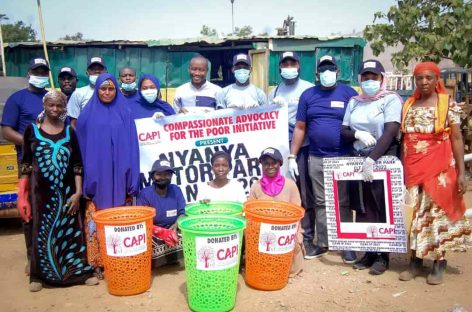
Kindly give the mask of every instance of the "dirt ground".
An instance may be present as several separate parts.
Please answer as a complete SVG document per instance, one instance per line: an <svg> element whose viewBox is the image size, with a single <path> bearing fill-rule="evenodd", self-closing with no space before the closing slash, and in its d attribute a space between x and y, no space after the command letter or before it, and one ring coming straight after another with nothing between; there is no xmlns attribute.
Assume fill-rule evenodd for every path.
<svg viewBox="0 0 472 312"><path fill-rule="evenodd" d="M407 255L391 255L390 270L380 276L373 276L364 271L353 270L350 265L343 264L338 252L331 252L320 260L316 259L305 261L305 271L290 282L283 290L270 292L254 290L245 285L243 274L239 276L237 300L234 311L397 311L472 311L472 250L462 253L452 253L447 256L448 266L445 276L445 281L442 285L432 286L426 284L426 276L432 262L426 262L423 276L409 282L398 281L398 274L407 267ZM28 279L23 272L25 264L25 252L24 241L20 224L17 220L0 220L0 311L162 311L189 311L186 296L185 271L183 265L168 266L154 271L151 289L140 295L125 297L118 297L108 294L104 280L97 286L80 286L44 289L37 293L29 293L28 288ZM469 191L467 198L468 207L472 207L472 196Z"/></svg>

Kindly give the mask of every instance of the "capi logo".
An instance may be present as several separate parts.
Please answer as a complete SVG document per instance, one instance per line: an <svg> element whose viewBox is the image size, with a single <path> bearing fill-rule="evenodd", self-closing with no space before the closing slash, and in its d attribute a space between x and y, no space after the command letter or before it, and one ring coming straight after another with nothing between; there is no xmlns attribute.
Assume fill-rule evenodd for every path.
<svg viewBox="0 0 472 312"><path fill-rule="evenodd" d="M152 131L150 132L143 132L138 134L138 138L140 142L152 142L160 140L160 132L158 131Z"/></svg>

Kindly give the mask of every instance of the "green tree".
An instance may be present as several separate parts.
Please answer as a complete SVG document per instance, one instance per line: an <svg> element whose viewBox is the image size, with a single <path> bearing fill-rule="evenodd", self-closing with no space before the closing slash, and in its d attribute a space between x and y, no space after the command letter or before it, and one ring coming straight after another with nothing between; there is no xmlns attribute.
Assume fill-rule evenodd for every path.
<svg viewBox="0 0 472 312"><path fill-rule="evenodd" d="M213 29L206 25L202 25L202 28L200 32L201 35L211 37L218 37L216 29L213 28Z"/></svg>
<svg viewBox="0 0 472 312"><path fill-rule="evenodd" d="M472 64L472 0L398 0L397 5L390 7L388 13L378 12L374 14L374 24L366 26L364 33L365 38L370 42L374 55L378 55L385 51L385 46L403 46L402 50L392 54L392 62L399 68L408 64L410 60L429 60L438 62L443 58L450 59L461 66L469 68ZM376 20L386 20L386 23L375 24Z"/></svg>
<svg viewBox="0 0 472 312"><path fill-rule="evenodd" d="M60 39L60 40L64 40L79 41L83 41L83 34L81 32L77 32L76 34L71 35L67 35L61 38Z"/></svg>
<svg viewBox="0 0 472 312"><path fill-rule="evenodd" d="M233 35L238 37L242 37L249 36L253 33L253 30L251 26L247 25L244 26L240 28L239 27L235 27L235 30Z"/></svg>
<svg viewBox="0 0 472 312"><path fill-rule="evenodd" d="M2 29L3 42L13 42L32 41L36 41L36 30L32 29L31 25L27 25L22 21L18 21L15 23L3 24L1 25ZM0 14L0 22L6 20L10 19L4 14Z"/></svg>

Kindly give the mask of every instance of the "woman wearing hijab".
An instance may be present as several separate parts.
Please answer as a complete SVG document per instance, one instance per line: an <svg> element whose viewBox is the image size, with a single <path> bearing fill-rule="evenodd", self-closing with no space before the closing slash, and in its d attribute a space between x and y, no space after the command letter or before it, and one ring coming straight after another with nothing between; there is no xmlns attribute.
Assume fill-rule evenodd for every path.
<svg viewBox="0 0 472 312"><path fill-rule="evenodd" d="M409 269L400 274L400 280L407 281L415 277L421 273L423 259L428 258L434 260L432 271L427 277L427 283L433 285L442 284L446 264L445 255L447 251L463 251L472 244L471 228L469 223L464 216L465 208L463 197L466 189L463 143L460 127L460 108L450 102L449 97L440 79L440 69L435 63L429 62L418 63L414 70L416 89L413 96L406 101L403 107L401 130L404 134L403 145L403 163L405 175L405 183L414 205L413 218L411 226L410 245L412 252L411 260Z"/></svg>
<svg viewBox="0 0 472 312"><path fill-rule="evenodd" d="M95 269L100 278L101 272L100 268L102 264L98 248L98 243L96 235L96 226L92 218L92 213L98 210L126 205L127 199L138 194L139 187L139 154L137 134L135 124L125 98L118 88L118 83L112 75L105 73L98 77L95 90L93 95L77 121L76 129L81 150L84 167L83 195L87 199L86 208L86 225L87 255L89 262Z"/></svg>
<svg viewBox="0 0 472 312"><path fill-rule="evenodd" d="M349 194L350 206L357 211L356 216L356 222L379 223L386 223L386 208L384 202L383 180L374 180L373 173L373 166L380 157L386 155L399 156L399 143L397 139L400 127L402 103L400 97L394 92L386 90L386 84L385 71L381 63L375 60L368 60L363 62L359 76L359 80L362 90L362 95L354 96L349 102L345 114L341 133L343 141L351 143L353 148L352 155L366 157L362 167L362 173L363 181L349 183ZM383 274L389 265L389 253L366 252L362 258L354 264L354 268L361 270L370 268L370 273L376 275ZM352 213L348 216L343 216L347 222L352 222Z"/></svg>
<svg viewBox="0 0 472 312"><path fill-rule="evenodd" d="M241 183L234 179L229 179L228 175L232 167L231 155L223 151L219 151L214 154L210 160L214 176L213 180L203 185L198 191L198 200L202 202L208 203L211 201L229 201L243 203L246 201L247 197L244 189Z"/></svg>
<svg viewBox="0 0 472 312"><path fill-rule="evenodd" d="M270 200L287 202L299 206L301 205L301 200L299 191L294 181L290 179L285 179L285 177L281 175L280 168L283 163L283 158L279 150L270 147L263 150L259 159L259 161L262 166L262 178L258 181L254 182L251 187L249 196L249 200ZM290 272L290 276L297 276L303 269L303 252L302 243L303 239L300 230L297 234L297 243L295 246L294 255L292 265Z"/></svg>
<svg viewBox="0 0 472 312"><path fill-rule="evenodd" d="M93 270L86 262L85 241L83 231L82 215L79 202L82 195L82 163L80 150L74 130L69 126L64 124L63 118L66 111L67 97L59 91L53 90L47 93L43 99L44 106L43 117L37 124L33 123L25 129L23 144L23 156L21 161L18 197L18 208L21 216L25 222L32 222L33 228L33 240L30 270L30 280L29 291L34 292L41 290L44 283L57 286L80 284L94 285L98 284L98 280L92 276Z"/></svg>
<svg viewBox="0 0 472 312"><path fill-rule="evenodd" d="M161 118L165 116L168 116L176 114L174 110L170 104L164 101L160 100L160 84L158 79L154 75L148 74L144 74L141 78L138 83L139 97L136 103L131 109L132 118L136 119L153 117L156 118Z"/></svg>

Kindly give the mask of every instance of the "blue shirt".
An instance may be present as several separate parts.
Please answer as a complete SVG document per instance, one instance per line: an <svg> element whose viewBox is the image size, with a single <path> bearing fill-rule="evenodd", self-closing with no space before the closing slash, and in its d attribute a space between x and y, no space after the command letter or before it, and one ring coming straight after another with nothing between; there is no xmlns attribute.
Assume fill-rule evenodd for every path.
<svg viewBox="0 0 472 312"><path fill-rule="evenodd" d="M174 224L179 216L184 215L186 202L180 189L177 185L171 184L168 187L167 193L165 197L162 197L156 192L154 184L145 188L138 194L137 201L137 205L148 206L156 209L156 215L153 220L154 225L168 228Z"/></svg>
<svg viewBox="0 0 472 312"><path fill-rule="evenodd" d="M340 133L344 115L349 99L358 94L355 90L344 84L338 83L336 88L331 90L324 90L318 85L308 89L301 95L297 112L297 121L305 122L310 144L310 155L318 157L335 157L347 155L350 147L342 143Z"/></svg>
<svg viewBox="0 0 472 312"><path fill-rule="evenodd" d="M42 100L47 91L45 90L38 93L33 92L27 89L23 89L12 94L7 100L3 112L1 124L3 126L8 126L23 135L25 128L33 122L34 122L43 109L43 104ZM17 146L17 154L18 158L21 158L21 146Z"/></svg>

